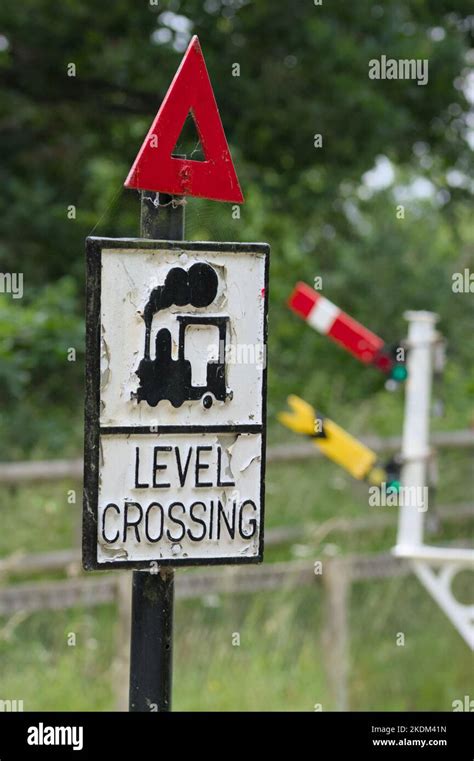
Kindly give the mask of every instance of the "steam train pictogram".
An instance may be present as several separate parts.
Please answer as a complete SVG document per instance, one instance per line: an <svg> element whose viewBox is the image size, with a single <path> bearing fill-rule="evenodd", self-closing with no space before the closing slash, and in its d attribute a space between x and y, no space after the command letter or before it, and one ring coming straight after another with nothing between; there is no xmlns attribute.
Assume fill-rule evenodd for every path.
<svg viewBox="0 0 474 761"><path fill-rule="evenodd" d="M196 307L208 307L213 301L217 293L218 279L212 267L205 263L196 263L187 271L180 268L174 268L169 271L163 285L155 288L152 292L144 311L145 330L145 346L144 355L136 372L140 384L135 396L138 402L145 401L154 408L162 400L168 400L175 408L179 407L186 401L201 401L205 409L209 409L215 400L224 401L232 396L226 385L226 368L225 364L228 316L193 313L177 314L176 318L179 324L178 347L178 359L172 359L172 337L169 328L159 328L155 340L155 356L153 360L150 355L151 329L154 315L173 305L183 306L189 304ZM192 363L186 359L186 329L191 326L216 327L218 332L218 357L207 362L205 385L192 385Z"/></svg>

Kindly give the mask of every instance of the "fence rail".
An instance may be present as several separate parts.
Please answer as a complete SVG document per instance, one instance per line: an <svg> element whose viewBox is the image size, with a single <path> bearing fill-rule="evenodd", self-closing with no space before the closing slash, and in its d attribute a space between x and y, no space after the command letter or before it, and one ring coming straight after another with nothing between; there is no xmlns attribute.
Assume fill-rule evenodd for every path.
<svg viewBox="0 0 474 761"><path fill-rule="evenodd" d="M71 578L51 581L14 582L0 589L0 615L10 615L20 611L27 613L43 610L58 610L78 606L91 606L114 602L119 591L121 574L114 573L82 578L80 550L70 549L29 555L16 552L0 561L0 579L10 575L23 576L52 572L62 572ZM188 599L213 594L242 593L310 585L321 580L321 576L315 575L312 560L271 563L262 566L228 567L198 571L183 569L176 581L176 595L178 599ZM305 539L313 543L322 542L332 530L350 534L368 530L380 530L396 523L392 517L375 516L370 522L366 519L332 519L323 523L268 530L266 545L277 546L296 540ZM410 565L388 553L370 555L348 556L323 560L324 564L332 564L332 568L356 581L405 575L410 572ZM473 519L474 511L469 503L438 508L439 519L451 523Z"/></svg>
<svg viewBox="0 0 474 761"><path fill-rule="evenodd" d="M315 573L312 561L307 560L273 563L261 566L233 567L202 572L182 572L176 579L176 599L190 599L219 594L250 593L303 587L321 583L323 576ZM62 610L74 607L89 607L116 602L120 589L119 574L114 574L87 578L81 577L51 581L17 582L0 590L0 615L9 616L19 612L28 613L50 610ZM342 559L329 559L322 562L340 571L350 572L352 580L383 578L408 574L410 570L408 564L388 554L369 556L347 556Z"/></svg>
<svg viewBox="0 0 474 761"><path fill-rule="evenodd" d="M370 517L352 518L332 518L321 523L313 523L267 529L265 537L265 548L279 546L292 542L305 540L314 543L323 541L332 533L352 534L377 531L396 526L396 517L376 515ZM17 552L0 559L0 579L11 574L22 576L60 571L69 576L77 576L82 572L81 561L81 553L79 549L68 549L41 553L31 553ZM442 522L461 523L474 518L474 506L470 503L456 503L458 504L440 506L435 509L436 518Z"/></svg>
<svg viewBox="0 0 474 761"><path fill-rule="evenodd" d="M271 563L261 566L231 567L203 571L182 571L176 580L176 598L181 599L192 599L217 594L250 593L308 586L322 582L323 575L315 572L312 560ZM42 610L60 610L78 606L94 606L116 601L120 585L120 574L114 572L106 575L87 577L78 577L53 581L17 582L0 589L0 615L7 616L19 612L30 613ZM406 576L411 573L410 564L388 553L369 555L355 555L324 559L323 564L332 568L336 572L350 577L353 582Z"/></svg>
<svg viewBox="0 0 474 761"><path fill-rule="evenodd" d="M72 459L5 463L0 464L0 484L22 484L28 482L36 482L53 481L66 479L81 480L83 473L83 460L79 458ZM289 445L281 445L270 447L267 452L267 463L298 460L322 456L322 452L308 441ZM439 432L432 435L431 440L431 446L445 449L456 448L474 448L474 430L461 430L452 432ZM394 451L400 448L401 442L401 437L381 437L373 435L361 437L361 441L377 452Z"/></svg>

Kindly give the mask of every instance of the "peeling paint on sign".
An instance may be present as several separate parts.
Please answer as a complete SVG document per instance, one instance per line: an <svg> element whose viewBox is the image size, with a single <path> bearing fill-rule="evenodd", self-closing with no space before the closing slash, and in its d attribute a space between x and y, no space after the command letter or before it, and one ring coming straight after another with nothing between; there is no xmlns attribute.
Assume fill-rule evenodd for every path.
<svg viewBox="0 0 474 761"><path fill-rule="evenodd" d="M266 371L266 324L268 281L268 246L262 244L163 242L91 238L88 242L87 386L84 521L84 564L86 568L147 568L152 564L165 565L258 562L263 558L263 517Z"/></svg>
<svg viewBox="0 0 474 761"><path fill-rule="evenodd" d="M255 557L259 554L260 528L261 434L199 434L132 435L125 437L111 435L102 437L104 460L99 496L98 525L98 562L125 557L131 561L149 560L151 551L154 559L190 559L223 558L239 554Z"/></svg>
<svg viewBox="0 0 474 761"><path fill-rule="evenodd" d="M102 254L101 322L103 334L107 336L107 354L101 358L101 369L107 376L102 395L101 426L148 425L205 425L211 422L216 425L262 423L262 388L264 367L263 330L265 304L260 295L265 276L265 254L252 254L244 251L227 254L223 251L189 251L184 268L174 251L123 250L104 247ZM153 353L158 331L169 330L172 348L171 357L175 363L178 359L181 325L180 316L229 317L224 341L219 341L218 326L214 326L215 336L207 343L207 352L200 358L201 370L205 372L207 361L224 352L227 358L225 373L226 386L234 396L232 406L214 397L212 413L194 400L186 400L178 409L166 398L156 406L136 403L136 394L139 386L137 357L143 356L145 337L144 312L151 293L165 283L168 272L173 269L189 272L193 264L204 264L209 266L217 276L217 293L211 304L204 307L172 303L154 316L151 329L150 346ZM186 351L191 325L185 328ZM113 375L108 371L111 365L114 369ZM128 293L125 303L121 296Z"/></svg>

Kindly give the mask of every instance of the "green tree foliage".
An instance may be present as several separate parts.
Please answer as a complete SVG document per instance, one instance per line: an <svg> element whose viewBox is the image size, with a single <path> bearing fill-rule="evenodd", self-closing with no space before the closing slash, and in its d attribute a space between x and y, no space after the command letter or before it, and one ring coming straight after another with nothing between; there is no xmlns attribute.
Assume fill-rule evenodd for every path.
<svg viewBox="0 0 474 761"><path fill-rule="evenodd" d="M138 233L138 197L122 188L124 178L177 67L191 33L199 35L246 200L239 220L232 220L230 206L190 200L188 207L188 238L267 240L272 244L270 391L272 412L290 391L306 393L331 409L343 399L354 402L378 391L382 382L376 372L365 371L289 313L285 303L294 281L322 275L324 295L393 342L404 335L403 310L420 307L439 311L451 344L450 381L463 399L467 388L469 321L468 296L451 293L451 274L472 263L467 246L470 229L467 183L462 179L469 173L468 108L464 92L472 18L468 0L386 0L380 3L327 0L320 7L309 1L182 0L100 3L89 0L21 0L5 0L0 11L1 141L2 145L0 271L24 272L25 296L20 302L0 293L0 382L5 431L13 424L20 432L2 458L30 450L41 438L52 451L64 448L64 420L79 422L82 413L84 256L83 239L87 234L132 235ZM408 80L370 80L368 74L369 60L381 57L429 59L429 82L425 87ZM392 186L370 195L360 178L384 155L397 171ZM400 185L410 185L417 176L431 182L432 194L425 199L396 197ZM67 364L64 350L75 345L79 361ZM405 219L395 217L398 203L405 204ZM240 76L232 76L234 62L240 64ZM322 147L315 147L316 134L322 134Z"/></svg>

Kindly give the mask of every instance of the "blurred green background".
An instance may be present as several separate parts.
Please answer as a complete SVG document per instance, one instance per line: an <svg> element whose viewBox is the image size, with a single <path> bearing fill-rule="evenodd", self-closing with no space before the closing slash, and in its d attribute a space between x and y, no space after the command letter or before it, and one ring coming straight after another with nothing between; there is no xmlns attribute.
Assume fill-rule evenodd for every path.
<svg viewBox="0 0 474 761"><path fill-rule="evenodd" d="M187 208L187 238L194 240L267 240L272 246L269 369L269 443L298 440L274 421L289 392L299 394L356 434L400 434L404 392L389 393L379 372L365 368L291 314L285 303L295 282L322 277L324 295L393 344L406 335L405 309L426 309L440 313L439 328L448 339L448 363L436 395L444 400L444 416L433 421L436 430L467 428L473 424L472 294L452 292L452 274L474 269L472 195L473 99L472 5L466 0L324 1L320 7L307 0L284 1L202 0L97 3L92 0L4 0L0 10L0 133L2 145L0 271L24 274L24 298L0 294L0 461L80 455L82 444L84 353L84 238L88 235L137 236L140 198L122 184L193 33L199 36L245 198L239 219L233 219L231 205L190 199ZM270 708L311 710L325 690L318 642L320 615L316 592L282 593L180 604L177 614L176 708ZM352 707L359 709L450 708L452 698L469 693L467 647L414 579L363 584L353 599ZM35 615L0 633L0 647L6 665L4 697L27 696L30 708L111 708L115 700L102 678L112 660L114 611L106 609ZM267 522L273 526L368 514L366 492L332 465L318 461L269 468ZM63 548L76 544L80 505L67 504L67 483L36 488L8 488L2 492L2 554ZM429 82L370 80L368 60L381 57L429 59ZM445 504L472 499L472 475L467 454L439 461ZM337 552L381 551L394 544L394 531L347 543L335 537ZM239 625L248 645L229 652L229 637ZM404 627L413 630L408 648L394 648L394 636ZM81 631L81 647L65 648L64 631ZM188 129L177 149L188 154L196 146ZM300 551L288 545L277 559L287 559ZM70 347L76 349L76 362L67 361ZM322 134L323 147L315 147L316 134ZM240 64L240 76L231 75L235 62ZM240 683L243 661L247 684ZM67 76L72 62L77 76Z"/></svg>

